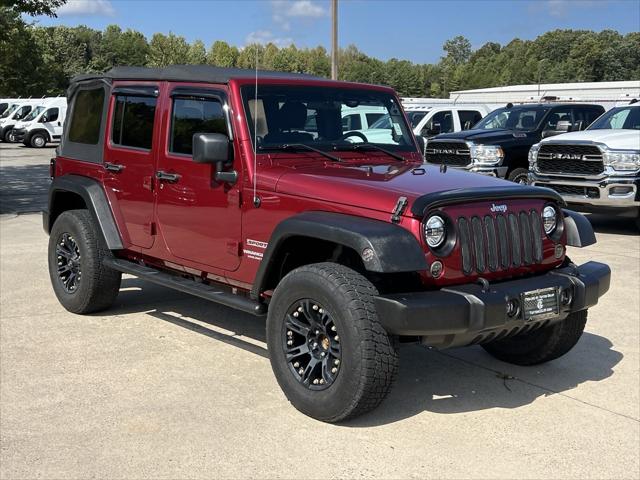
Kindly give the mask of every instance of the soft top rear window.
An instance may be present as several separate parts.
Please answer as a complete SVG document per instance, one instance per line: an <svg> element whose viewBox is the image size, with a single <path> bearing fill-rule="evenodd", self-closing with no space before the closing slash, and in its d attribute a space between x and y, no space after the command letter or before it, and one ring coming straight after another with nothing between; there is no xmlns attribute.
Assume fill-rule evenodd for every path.
<svg viewBox="0 0 640 480"><path fill-rule="evenodd" d="M102 86L98 88L82 90L78 91L75 99L73 113L69 127L68 139L72 142L95 145L99 141L105 94L104 88Z"/></svg>

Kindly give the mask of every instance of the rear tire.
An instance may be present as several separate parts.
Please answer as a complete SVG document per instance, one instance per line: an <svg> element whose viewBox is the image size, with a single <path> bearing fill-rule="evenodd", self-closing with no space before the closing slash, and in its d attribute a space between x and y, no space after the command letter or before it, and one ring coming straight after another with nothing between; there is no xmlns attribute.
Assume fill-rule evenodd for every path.
<svg viewBox="0 0 640 480"><path fill-rule="evenodd" d="M31 136L29 143L31 147L36 148L42 148L46 146L47 140L46 135L42 133L36 133Z"/></svg>
<svg viewBox="0 0 640 480"><path fill-rule="evenodd" d="M383 400L389 391L398 369L398 353L395 338L389 336L378 321L373 299L378 293L375 287L362 275L342 265L331 263L319 263L300 267L287 274L278 285L270 302L267 323L267 340L272 368L280 387L294 407L306 415L325 422L339 422L365 413L377 407Z"/></svg>
<svg viewBox="0 0 640 480"><path fill-rule="evenodd" d="M100 311L112 305L119 291L121 279L121 273L104 266L103 259L111 255L88 210L70 210L62 213L56 220L51 230L48 251L49 272L54 292L64 308L73 313L84 314Z"/></svg>
<svg viewBox="0 0 640 480"><path fill-rule="evenodd" d="M570 351L576 345L584 330L587 318L587 309L571 314L563 321L542 328L532 332L493 342L482 345L485 350L497 359L513 364L526 366L544 363L556 359Z"/></svg>
<svg viewBox="0 0 640 480"><path fill-rule="evenodd" d="M524 184L524 185L528 184L528 175L529 171L525 168L515 168L510 172L507 179L515 183Z"/></svg>

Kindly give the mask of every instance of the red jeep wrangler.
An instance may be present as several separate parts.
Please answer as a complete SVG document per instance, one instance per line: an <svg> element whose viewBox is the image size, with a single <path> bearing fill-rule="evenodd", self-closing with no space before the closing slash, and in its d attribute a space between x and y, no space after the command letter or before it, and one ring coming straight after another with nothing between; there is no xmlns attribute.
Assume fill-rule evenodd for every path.
<svg viewBox="0 0 640 480"><path fill-rule="evenodd" d="M71 114L51 170L53 179L43 228L50 234L48 261L52 286L61 304L72 313L87 313L109 308L118 294L122 272L257 315L266 315L267 342L276 379L292 404L307 415L328 422L338 422L374 409L387 394L398 368L398 338L413 339L438 348L479 344L498 359L525 366L553 360L571 350L583 333L588 311L609 288L609 266L591 261L578 267L567 259L565 245L584 246L596 242L591 226L582 215L562 209L563 199L553 191L425 164L395 93L390 88L324 80L308 76L196 66L175 66L161 69L119 67L103 74L75 77L68 93ZM352 113L389 116L391 128L375 134L378 143L369 142L366 129L354 128Z"/></svg>

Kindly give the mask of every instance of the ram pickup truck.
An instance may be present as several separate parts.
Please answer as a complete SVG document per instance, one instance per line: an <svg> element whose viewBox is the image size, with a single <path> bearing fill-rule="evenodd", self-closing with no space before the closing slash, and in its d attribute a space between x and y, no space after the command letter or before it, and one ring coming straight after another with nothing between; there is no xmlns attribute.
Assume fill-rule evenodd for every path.
<svg viewBox="0 0 640 480"><path fill-rule="evenodd" d="M425 165L396 93L389 88L273 72L252 71L201 66L173 66L164 68L117 67L104 74L77 76L69 88L69 117L51 171L53 178L43 222L49 237L48 264L53 291L63 306L73 313L86 314L108 308L118 296L122 272L266 318L266 337L274 377L295 408L321 421L338 422L372 410L384 399L398 370L398 339L416 341L438 348L479 344L498 359L525 366L553 360L569 352L581 337L589 310L609 288L610 269L599 262L576 265L566 256L566 246L586 246L596 241L590 224L581 214L565 209L563 199L553 190L512 184L502 180ZM343 107L384 108L394 132L394 143L348 142L356 133L344 127L341 114Z"/></svg>
<svg viewBox="0 0 640 480"><path fill-rule="evenodd" d="M487 175L504 178L517 183L526 184L528 180L528 154L530 147L544 138L572 131L582 130L605 111L601 105L577 104L530 104L514 106L508 103L508 106L492 111L470 130L436 136L428 140L425 152L425 160L430 163L449 166Z"/></svg>
<svg viewBox="0 0 640 480"><path fill-rule="evenodd" d="M613 108L600 117L584 131L568 133L543 140L531 148L529 156L531 184L553 189L562 195L566 202L579 211L595 213L607 213L633 219L640 230L640 102L629 105Z"/></svg>

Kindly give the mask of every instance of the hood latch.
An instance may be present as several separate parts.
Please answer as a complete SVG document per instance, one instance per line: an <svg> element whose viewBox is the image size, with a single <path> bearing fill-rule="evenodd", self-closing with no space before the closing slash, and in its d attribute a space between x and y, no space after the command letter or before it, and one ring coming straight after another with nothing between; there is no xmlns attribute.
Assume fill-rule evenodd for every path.
<svg viewBox="0 0 640 480"><path fill-rule="evenodd" d="M403 196L399 197L395 206L392 212L391 221L394 223L399 223L402 215L408 204L407 198Z"/></svg>

